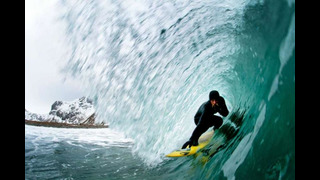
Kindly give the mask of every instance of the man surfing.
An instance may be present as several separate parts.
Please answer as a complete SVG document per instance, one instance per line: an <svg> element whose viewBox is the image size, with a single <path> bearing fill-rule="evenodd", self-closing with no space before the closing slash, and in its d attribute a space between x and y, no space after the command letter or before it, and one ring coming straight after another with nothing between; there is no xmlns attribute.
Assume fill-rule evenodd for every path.
<svg viewBox="0 0 320 180"><path fill-rule="evenodd" d="M203 103L199 108L197 112L194 117L194 121L197 126L196 127L193 132L191 137L190 138L182 147L182 149L185 149L188 145L191 146L197 146L198 144L198 140L201 135L211 127L214 126L212 130L218 129L223 123L222 117L214 115L217 112L224 117L226 117L229 113L229 112L226 106L224 98L220 96L218 91L214 90L209 93L209 100Z"/></svg>

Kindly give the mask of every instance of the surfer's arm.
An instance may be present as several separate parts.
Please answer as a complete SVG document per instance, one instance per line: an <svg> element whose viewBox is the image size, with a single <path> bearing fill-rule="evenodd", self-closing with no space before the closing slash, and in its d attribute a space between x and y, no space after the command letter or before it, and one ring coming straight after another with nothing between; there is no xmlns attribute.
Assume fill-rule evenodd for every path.
<svg viewBox="0 0 320 180"><path fill-rule="evenodd" d="M219 114L220 114L224 117L226 117L229 113L229 112L226 106L225 101L222 97L219 101Z"/></svg>

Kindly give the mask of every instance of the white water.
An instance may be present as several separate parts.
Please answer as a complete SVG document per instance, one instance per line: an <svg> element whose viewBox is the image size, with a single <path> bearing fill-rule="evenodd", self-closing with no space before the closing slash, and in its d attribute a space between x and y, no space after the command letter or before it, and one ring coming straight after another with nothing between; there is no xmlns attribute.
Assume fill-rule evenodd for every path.
<svg viewBox="0 0 320 180"><path fill-rule="evenodd" d="M163 161L164 154L180 147L189 137L195 127L193 117L200 105L208 99L208 95L211 90L217 90L225 97L228 108L232 111L233 96L229 84L236 75L233 70L235 60L233 56L240 48L236 41L237 33L241 30L243 9L246 5L246 1L184 1L174 2L170 1L158 2L138 1L134 3L127 1L116 2L106 1L61 2L61 18L67 25L67 37L73 50L64 70L68 75L79 79L84 83L83 87L96 102L97 120L109 124L111 128L121 131L136 141L132 150L145 160L147 164L156 165Z"/></svg>
<svg viewBox="0 0 320 180"><path fill-rule="evenodd" d="M35 126L25 125L25 136L31 139L32 142L35 147L40 144L37 142L49 141L53 143L58 143L64 141L70 144L75 145L84 143L88 144L97 145L104 147L131 147L133 143L133 139L126 138L123 133L117 132L108 128L98 129L92 129L62 128L40 127Z"/></svg>

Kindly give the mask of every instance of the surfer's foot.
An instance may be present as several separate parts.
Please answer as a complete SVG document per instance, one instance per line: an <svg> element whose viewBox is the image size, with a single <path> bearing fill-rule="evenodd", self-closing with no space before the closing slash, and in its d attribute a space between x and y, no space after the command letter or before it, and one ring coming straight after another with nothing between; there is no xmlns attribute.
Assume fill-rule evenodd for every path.
<svg viewBox="0 0 320 180"><path fill-rule="evenodd" d="M197 141L192 141L192 146L198 146L199 145Z"/></svg>

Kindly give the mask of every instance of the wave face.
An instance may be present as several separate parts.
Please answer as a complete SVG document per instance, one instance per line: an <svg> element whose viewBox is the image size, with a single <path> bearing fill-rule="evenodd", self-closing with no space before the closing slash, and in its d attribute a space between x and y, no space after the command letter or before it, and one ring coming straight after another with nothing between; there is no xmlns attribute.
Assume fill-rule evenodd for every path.
<svg viewBox="0 0 320 180"><path fill-rule="evenodd" d="M211 90L218 90L225 99L231 114L224 119L224 123L219 133L226 138L224 147L203 166L197 166L196 172L186 177L207 179L225 177L230 179L247 177L248 173L254 177L263 177L267 179L282 178L294 179L295 144L295 2L274 0L266 1L234 0L224 1L219 0L209 1L124 1L62 1L58 3L61 8L61 20L66 23L66 35L73 50L63 68L68 78L79 78L83 83L83 87L94 100L99 122L103 121L111 127L124 133L134 140L133 153L151 167L159 166L178 167L178 163L174 165L163 155L181 146L190 136L195 126L192 118L200 105L208 99L208 95ZM183 171L193 165L189 164L176 176L185 178ZM195 160L187 159L188 163Z"/></svg>

